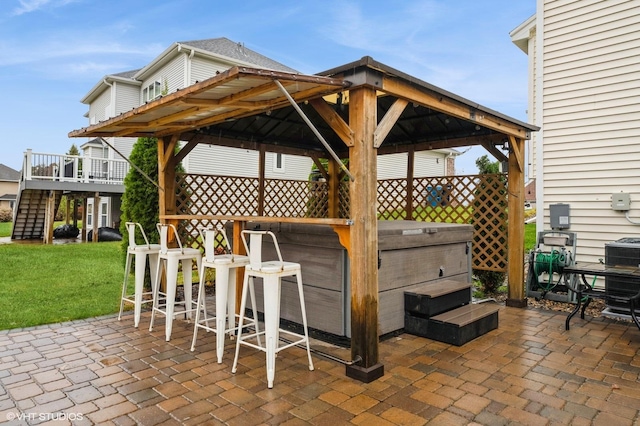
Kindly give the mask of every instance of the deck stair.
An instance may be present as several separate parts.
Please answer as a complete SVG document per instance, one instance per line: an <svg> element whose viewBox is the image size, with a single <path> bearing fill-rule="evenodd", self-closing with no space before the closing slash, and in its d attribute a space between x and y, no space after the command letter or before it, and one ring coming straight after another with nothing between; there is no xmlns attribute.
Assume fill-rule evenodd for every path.
<svg viewBox="0 0 640 426"><path fill-rule="evenodd" d="M489 303L472 304L471 283L447 280L425 284L421 287L404 293L405 309L405 332L450 344L460 346L498 327L498 314L499 306Z"/></svg>
<svg viewBox="0 0 640 426"><path fill-rule="evenodd" d="M47 202L50 191L37 189L26 189L19 192L16 208L14 212L14 222L11 239L16 240L25 240L38 239L42 240L44 236L47 213ZM55 202L56 210L60 203L62 191L54 191ZM56 212L52 212L54 217Z"/></svg>

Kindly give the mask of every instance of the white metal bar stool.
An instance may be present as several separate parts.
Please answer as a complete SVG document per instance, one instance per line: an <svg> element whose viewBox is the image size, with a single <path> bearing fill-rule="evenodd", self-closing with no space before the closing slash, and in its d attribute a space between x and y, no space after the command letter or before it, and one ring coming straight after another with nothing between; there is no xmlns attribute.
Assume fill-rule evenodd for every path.
<svg viewBox="0 0 640 426"><path fill-rule="evenodd" d="M266 352L266 364L268 388L272 388L275 376L275 362L276 354L282 350L296 345L305 344L308 356L309 370L314 370L310 349L300 263L284 262L275 235L269 231L256 231L244 230L242 234L242 239L250 259L249 265L245 266L244 284L242 293L236 350L232 369L232 373L236 373L240 346L245 345ZM296 276L304 331L304 335L297 334L279 327L280 315L281 277ZM263 278L264 292L264 331L257 330L252 334L242 335L247 295L249 288L253 291L253 277ZM279 260L267 261L262 261L262 240L265 235L271 237ZM265 335L265 346L261 346L259 339L256 344L247 340L257 338L261 335ZM285 334L294 339L293 341L280 343L280 334ZM246 235L250 236L250 247L247 247Z"/></svg>
<svg viewBox="0 0 640 426"><path fill-rule="evenodd" d="M235 309L236 303L236 270L249 264L249 256L233 254L231 245L224 231L211 228L201 228L199 230L205 249L201 267L199 274L200 278L194 330L191 350L194 352L199 328L216 333L216 348L217 362L222 363L224 348L225 333L232 333L237 330ZM215 318L210 318L207 313L205 289L206 273L207 268L215 270ZM220 233L230 254L215 254L216 238ZM255 311L256 304L254 295L251 290L254 325L257 330L257 317ZM210 321L214 322L215 326L209 326Z"/></svg>
<svg viewBox="0 0 640 426"><path fill-rule="evenodd" d="M160 248L156 273L156 285L154 289L153 306L149 330L152 332L155 314L160 313L166 316L165 332L166 336L166 342L170 340L172 329L172 323L175 316L181 314L186 314L187 318L191 319L191 313L194 309L192 303L192 262L195 258L199 270L200 270L202 257L200 250L195 248L183 247L175 226L171 224L157 224L160 237ZM182 265L184 288L184 310L175 311L175 299L177 288L178 265L181 261ZM166 293L160 292L160 275L164 265L166 276ZM178 248L169 248L168 244L170 228L178 244Z"/></svg>
<svg viewBox="0 0 640 426"><path fill-rule="evenodd" d="M126 227L128 235L128 241L127 254L121 300L119 315L118 320L122 319L121 318L125 302L134 304L134 326L138 327L141 314L141 308L142 304L153 302L152 298L143 301L143 296L152 296L156 283L156 272L160 248L160 244L150 244L146 235L142 227L139 223L127 222ZM147 258L149 259L150 273L152 290L149 292L144 292L144 280ZM132 261L135 263L135 279L134 294L129 293L128 286L129 277ZM144 245L136 243L136 229L139 229L141 235L144 241Z"/></svg>

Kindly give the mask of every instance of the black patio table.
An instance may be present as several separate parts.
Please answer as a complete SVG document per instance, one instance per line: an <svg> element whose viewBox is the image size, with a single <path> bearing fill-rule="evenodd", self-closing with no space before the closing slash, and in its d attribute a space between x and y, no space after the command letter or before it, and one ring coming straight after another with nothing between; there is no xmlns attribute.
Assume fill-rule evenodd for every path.
<svg viewBox="0 0 640 426"><path fill-rule="evenodd" d="M593 298L598 298L628 304L631 316L640 331L640 323L635 310L636 305L640 306L640 271L640 267L630 266L607 265L601 262L576 262L575 264L564 268L565 283L570 290L576 293L576 306L566 319L565 328L569 330L569 324L572 317L579 311L582 305L581 318L584 319L585 310ZM612 294L605 289L595 287L592 280L591 283L586 277L603 277L620 278L632 281L637 287L637 293L631 293L626 295Z"/></svg>

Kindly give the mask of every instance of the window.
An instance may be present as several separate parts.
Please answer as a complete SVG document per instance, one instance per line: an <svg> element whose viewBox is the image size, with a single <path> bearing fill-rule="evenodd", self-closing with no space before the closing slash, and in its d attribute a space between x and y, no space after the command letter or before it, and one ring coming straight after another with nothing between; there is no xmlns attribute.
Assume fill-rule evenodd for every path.
<svg viewBox="0 0 640 426"><path fill-rule="evenodd" d="M274 154L273 163L273 171L275 172L284 173L285 171L285 160L283 154L277 153L278 154Z"/></svg>
<svg viewBox="0 0 640 426"><path fill-rule="evenodd" d="M87 210L86 214L87 218L86 217L87 223L87 228L89 228L93 226L93 202L88 202L87 205Z"/></svg>
<svg viewBox="0 0 640 426"><path fill-rule="evenodd" d="M100 208L101 208L100 221L100 226L105 227L107 226L108 213L107 215L108 207L107 202L102 202Z"/></svg>
<svg viewBox="0 0 640 426"><path fill-rule="evenodd" d="M151 84L143 89L143 102L147 102L156 99L162 95L161 85L161 81L157 80Z"/></svg>

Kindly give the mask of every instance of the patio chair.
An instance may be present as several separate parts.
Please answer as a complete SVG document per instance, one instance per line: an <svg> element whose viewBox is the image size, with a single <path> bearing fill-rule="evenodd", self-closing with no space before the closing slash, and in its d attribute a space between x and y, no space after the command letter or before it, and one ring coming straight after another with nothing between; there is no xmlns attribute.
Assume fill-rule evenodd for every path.
<svg viewBox="0 0 640 426"><path fill-rule="evenodd" d="M310 371L314 370L310 349L300 264L296 263L283 261L279 246L275 235L269 231L259 231L243 230L241 236L249 257L249 265L245 266L244 282L241 300L240 314L234 361L231 373L236 373L237 368L240 346L245 345L265 352L268 388L272 388L275 376L275 364L276 354L285 349L302 344L306 345ZM280 328L280 302L282 277L296 276L304 331L304 335L299 334ZM253 281L255 277L262 278L264 302L264 330L260 331L256 329L254 333L243 335L244 318L248 289L253 290ZM270 237L277 253L278 260L262 261L262 243L264 235ZM281 342L280 337L283 333L294 340ZM264 336L265 340L264 347L260 341L260 336ZM248 247L246 239L247 234L250 239ZM257 344L252 342L257 339Z"/></svg>
<svg viewBox="0 0 640 426"><path fill-rule="evenodd" d="M157 224L160 237L160 247L156 272L156 282L160 283L161 272L164 268L166 276L166 293L161 292L157 284L154 289L153 306L149 331L152 331L156 312L166 316L165 330L166 341L170 340L172 329L172 323L175 316L185 314L189 320L194 309L192 302L192 262L195 258L199 270L200 270L202 257L200 250L195 248L183 247L175 226L171 224ZM183 304L185 309L175 312L178 271L180 262L182 264L184 295L184 301L177 304ZM177 248L168 248L170 230L172 231L178 246Z"/></svg>
<svg viewBox="0 0 640 426"><path fill-rule="evenodd" d="M236 269L245 266L250 262L248 256L233 254L231 250L231 245L223 229L207 228L198 229L205 247L201 268L199 272L200 277L193 336L191 350L194 352L199 328L216 333L216 346L217 362L222 363L225 337L226 333L234 334L237 329L235 308L236 304ZM207 312L205 288L206 274L207 269L213 269L215 273L215 317L209 317ZM216 254L215 246L218 234L221 236L230 254ZM254 325L257 329L257 318L255 314L255 297L251 291ZM216 325L210 326L210 321Z"/></svg>
<svg viewBox="0 0 640 426"><path fill-rule="evenodd" d="M128 241L127 254L121 300L119 315L117 320L120 320L122 315L125 302L134 304L134 325L137 329L140 320L142 304L153 302L152 295L157 281L155 274L157 267L160 248L160 244L150 244L141 224L133 222L127 222L126 227L128 235ZM144 279L147 261L147 257L149 261L152 291L148 292L144 292ZM130 294L128 288L129 276L132 262L135 263L135 280L134 293ZM138 229L144 241L144 245L136 243L136 230ZM143 296L151 296L147 299L143 301Z"/></svg>

